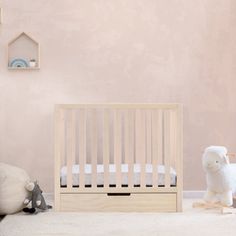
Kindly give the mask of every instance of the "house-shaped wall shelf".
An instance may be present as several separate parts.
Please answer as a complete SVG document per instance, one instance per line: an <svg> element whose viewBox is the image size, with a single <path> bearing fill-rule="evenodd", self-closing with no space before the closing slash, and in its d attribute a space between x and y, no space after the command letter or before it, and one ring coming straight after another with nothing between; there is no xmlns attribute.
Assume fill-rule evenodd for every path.
<svg viewBox="0 0 236 236"><path fill-rule="evenodd" d="M22 33L8 43L8 69L13 70L32 70L39 69L40 67L40 46L38 42L30 36L24 32L22 32Z"/></svg>

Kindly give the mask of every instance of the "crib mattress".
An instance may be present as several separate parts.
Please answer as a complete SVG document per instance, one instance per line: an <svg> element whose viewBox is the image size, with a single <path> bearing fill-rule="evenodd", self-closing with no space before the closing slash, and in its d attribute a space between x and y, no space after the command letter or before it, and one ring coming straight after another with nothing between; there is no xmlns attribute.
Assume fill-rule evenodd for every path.
<svg viewBox="0 0 236 236"><path fill-rule="evenodd" d="M156 169L158 178L157 177L156 183L158 183L158 186L164 186L165 184L165 166L162 165L158 165L155 169ZM78 165L73 165L72 170L72 185L76 187L77 186L79 186L79 180L80 166ZM140 185L140 173L141 168L140 164L134 164L133 169L133 184L136 185ZM99 186L104 184L104 167L102 164L98 164L97 167L97 185ZM128 164L122 164L121 167L121 184L123 185L127 185L128 183ZM85 180L85 185L91 185L92 181L91 175L92 171L92 167L91 164L87 164L86 163L84 173L85 171L85 175L84 182ZM153 165L151 164L146 164L146 179L146 185L148 186L152 186L152 185L153 179L152 181ZM109 167L109 184L111 185L115 185L116 183L115 172L116 174L116 168L115 164L110 164ZM61 174L60 172L61 180L61 186L66 186L67 182L67 168L68 167L64 166L61 169ZM171 186L176 186L176 171L171 166L170 171L170 182Z"/></svg>

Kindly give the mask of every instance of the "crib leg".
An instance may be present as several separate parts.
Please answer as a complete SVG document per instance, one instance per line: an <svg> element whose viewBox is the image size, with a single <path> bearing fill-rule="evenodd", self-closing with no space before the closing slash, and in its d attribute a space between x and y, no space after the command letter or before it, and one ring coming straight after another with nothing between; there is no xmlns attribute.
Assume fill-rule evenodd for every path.
<svg viewBox="0 0 236 236"><path fill-rule="evenodd" d="M177 192L176 197L177 203L177 207L176 211L178 212L182 212L183 211L182 206L182 198L183 200L182 192Z"/></svg>

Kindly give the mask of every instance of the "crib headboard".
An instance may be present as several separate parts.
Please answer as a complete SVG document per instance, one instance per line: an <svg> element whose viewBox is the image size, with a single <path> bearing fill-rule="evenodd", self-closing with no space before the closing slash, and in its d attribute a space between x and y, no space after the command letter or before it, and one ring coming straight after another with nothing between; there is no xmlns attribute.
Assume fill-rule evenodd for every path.
<svg viewBox="0 0 236 236"><path fill-rule="evenodd" d="M179 104L63 104L56 105L55 112L55 192L101 192L101 191L114 193L119 192L139 192L146 191L165 192L169 191L178 192L182 191L182 115L182 106ZM146 186L146 164L150 164L155 168L159 165L164 165L165 169L165 180L164 186L159 186L156 180L158 177L157 171L152 171L152 182L151 186ZM97 164L103 164L104 170L104 182L102 186L97 186ZM133 180L133 166L138 163L140 166L140 184L134 187ZM74 164L80 165L79 182L78 186L73 186L73 179L72 168ZM85 186L85 168L81 168L87 164L91 164L91 186ZM128 185L122 185L122 179L121 164L128 164ZM109 164L115 164L115 175L116 181L115 185L110 186L109 181ZM60 181L60 174L62 166L66 166L67 170L67 185L62 187ZM176 171L177 181L177 185L171 186L171 167Z"/></svg>

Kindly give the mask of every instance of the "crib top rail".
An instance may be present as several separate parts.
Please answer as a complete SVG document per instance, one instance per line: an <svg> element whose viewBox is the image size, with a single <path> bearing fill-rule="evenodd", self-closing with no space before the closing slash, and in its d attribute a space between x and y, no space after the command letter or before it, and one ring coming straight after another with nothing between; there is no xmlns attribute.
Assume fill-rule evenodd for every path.
<svg viewBox="0 0 236 236"><path fill-rule="evenodd" d="M74 109L89 108L97 108L110 109L108 108L117 109L161 109L176 109L181 108L182 105L178 103L86 103L82 103L80 104L56 104L56 110L57 108L62 109Z"/></svg>

